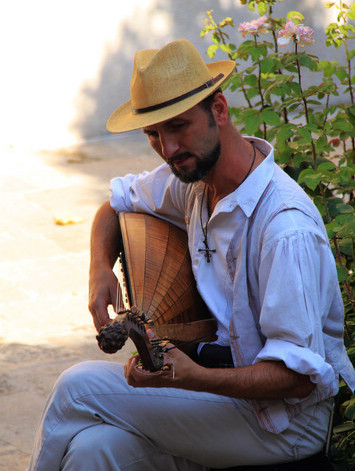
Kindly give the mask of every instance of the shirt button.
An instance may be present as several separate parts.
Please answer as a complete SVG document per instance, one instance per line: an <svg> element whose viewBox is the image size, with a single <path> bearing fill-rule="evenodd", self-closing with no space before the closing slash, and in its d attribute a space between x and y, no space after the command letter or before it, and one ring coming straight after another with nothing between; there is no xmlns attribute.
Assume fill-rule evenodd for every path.
<svg viewBox="0 0 355 471"><path fill-rule="evenodd" d="M198 265L199 264L199 260L197 259L195 259L194 262L195 265Z"/></svg>

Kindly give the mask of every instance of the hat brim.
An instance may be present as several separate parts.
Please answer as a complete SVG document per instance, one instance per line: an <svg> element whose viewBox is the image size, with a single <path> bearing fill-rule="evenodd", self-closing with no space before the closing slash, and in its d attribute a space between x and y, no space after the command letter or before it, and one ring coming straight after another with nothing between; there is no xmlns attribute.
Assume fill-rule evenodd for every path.
<svg viewBox="0 0 355 471"><path fill-rule="evenodd" d="M132 111L131 100L117 108L110 116L106 124L107 130L113 133L120 133L138 129L170 119L186 111L196 105L216 90L228 79L235 69L235 62L227 60L206 64L212 75L213 78L222 73L223 77L212 86L176 103L156 110L143 113L135 114Z"/></svg>

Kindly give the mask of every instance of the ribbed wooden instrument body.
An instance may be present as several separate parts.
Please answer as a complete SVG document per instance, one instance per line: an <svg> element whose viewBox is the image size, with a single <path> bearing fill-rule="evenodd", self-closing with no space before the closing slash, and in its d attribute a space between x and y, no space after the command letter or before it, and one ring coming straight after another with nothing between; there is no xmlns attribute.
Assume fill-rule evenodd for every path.
<svg viewBox="0 0 355 471"><path fill-rule="evenodd" d="M215 330L215 322L211 318L205 305L196 288L195 280L192 271L186 233L172 224L147 214L133 213L120 213L119 217L122 235L124 251L125 276L129 300L129 304L136 307L149 319L153 320L154 324L153 330L160 336L176 337L180 340L186 340L194 336Z"/></svg>

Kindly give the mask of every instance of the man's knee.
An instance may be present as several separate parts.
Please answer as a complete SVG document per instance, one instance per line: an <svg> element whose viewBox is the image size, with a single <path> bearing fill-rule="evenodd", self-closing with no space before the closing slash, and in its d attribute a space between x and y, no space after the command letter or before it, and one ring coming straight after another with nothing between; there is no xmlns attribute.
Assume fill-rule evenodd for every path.
<svg viewBox="0 0 355 471"><path fill-rule="evenodd" d="M116 379L119 377L120 369L120 365L108 363L109 367L114 366L114 372L107 368L106 363L108 362L96 361L88 361L79 363L65 370L59 377L55 386L55 390L67 393L72 397L76 397L78 394L99 393L105 381L104 376L108 374L109 376L114 375Z"/></svg>
<svg viewBox="0 0 355 471"><path fill-rule="evenodd" d="M104 470L117 471L124 467L130 466L134 463L142 462L155 451L154 447L149 441L135 434L115 426L105 423L101 423L94 426L86 428L76 435L71 441L66 454L62 461L62 467L63 471L70 471L78 468L80 463L80 469L91 470Z"/></svg>
<svg viewBox="0 0 355 471"><path fill-rule="evenodd" d="M106 469L102 466L101 468L102 460L107 461L107 457L105 456L109 450L109 444L102 439L104 437L98 435L98 425L83 430L75 436L73 438L70 443L66 453L62 461L62 469L65 471L69 471L77 469L84 469L89 471L91 469Z"/></svg>
<svg viewBox="0 0 355 471"><path fill-rule="evenodd" d="M92 376L97 374L95 372L97 368L93 362L84 362L75 365L62 372L58 378L54 387L54 391L57 392L65 393L67 392L72 393L76 391L86 385L88 381Z"/></svg>

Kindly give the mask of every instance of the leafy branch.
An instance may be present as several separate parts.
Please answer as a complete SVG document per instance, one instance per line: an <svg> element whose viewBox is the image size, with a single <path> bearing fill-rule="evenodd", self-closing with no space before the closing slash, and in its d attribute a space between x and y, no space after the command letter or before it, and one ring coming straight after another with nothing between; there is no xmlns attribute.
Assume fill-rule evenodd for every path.
<svg viewBox="0 0 355 471"><path fill-rule="evenodd" d="M345 309L344 340L349 356L355 365L355 306L354 299L355 277L355 103L355 78L353 70L355 27L355 4L350 5L344 0L331 1L324 6L336 12L336 20L325 27L325 45L343 52L343 64L327 59L322 60L308 51L314 42L313 29L305 25L305 17L299 11L290 11L284 19L275 17L278 0L240 0L240 3L260 16L251 21L239 23L238 30L243 39L237 41L234 21L230 17L218 22L213 19L213 11L208 11L201 37L211 35L212 43L206 52L212 59L219 49L236 63L236 70L226 86L232 93L240 93L244 103L229 107L231 117L242 133L265 138L274 144L276 161L301 185L313 200L323 218L335 259ZM340 462L343 470L355 468L355 399L342 384L336 400L337 423L334 429L333 441L337 450L334 463ZM311 86L304 86L304 71L314 75Z"/></svg>

